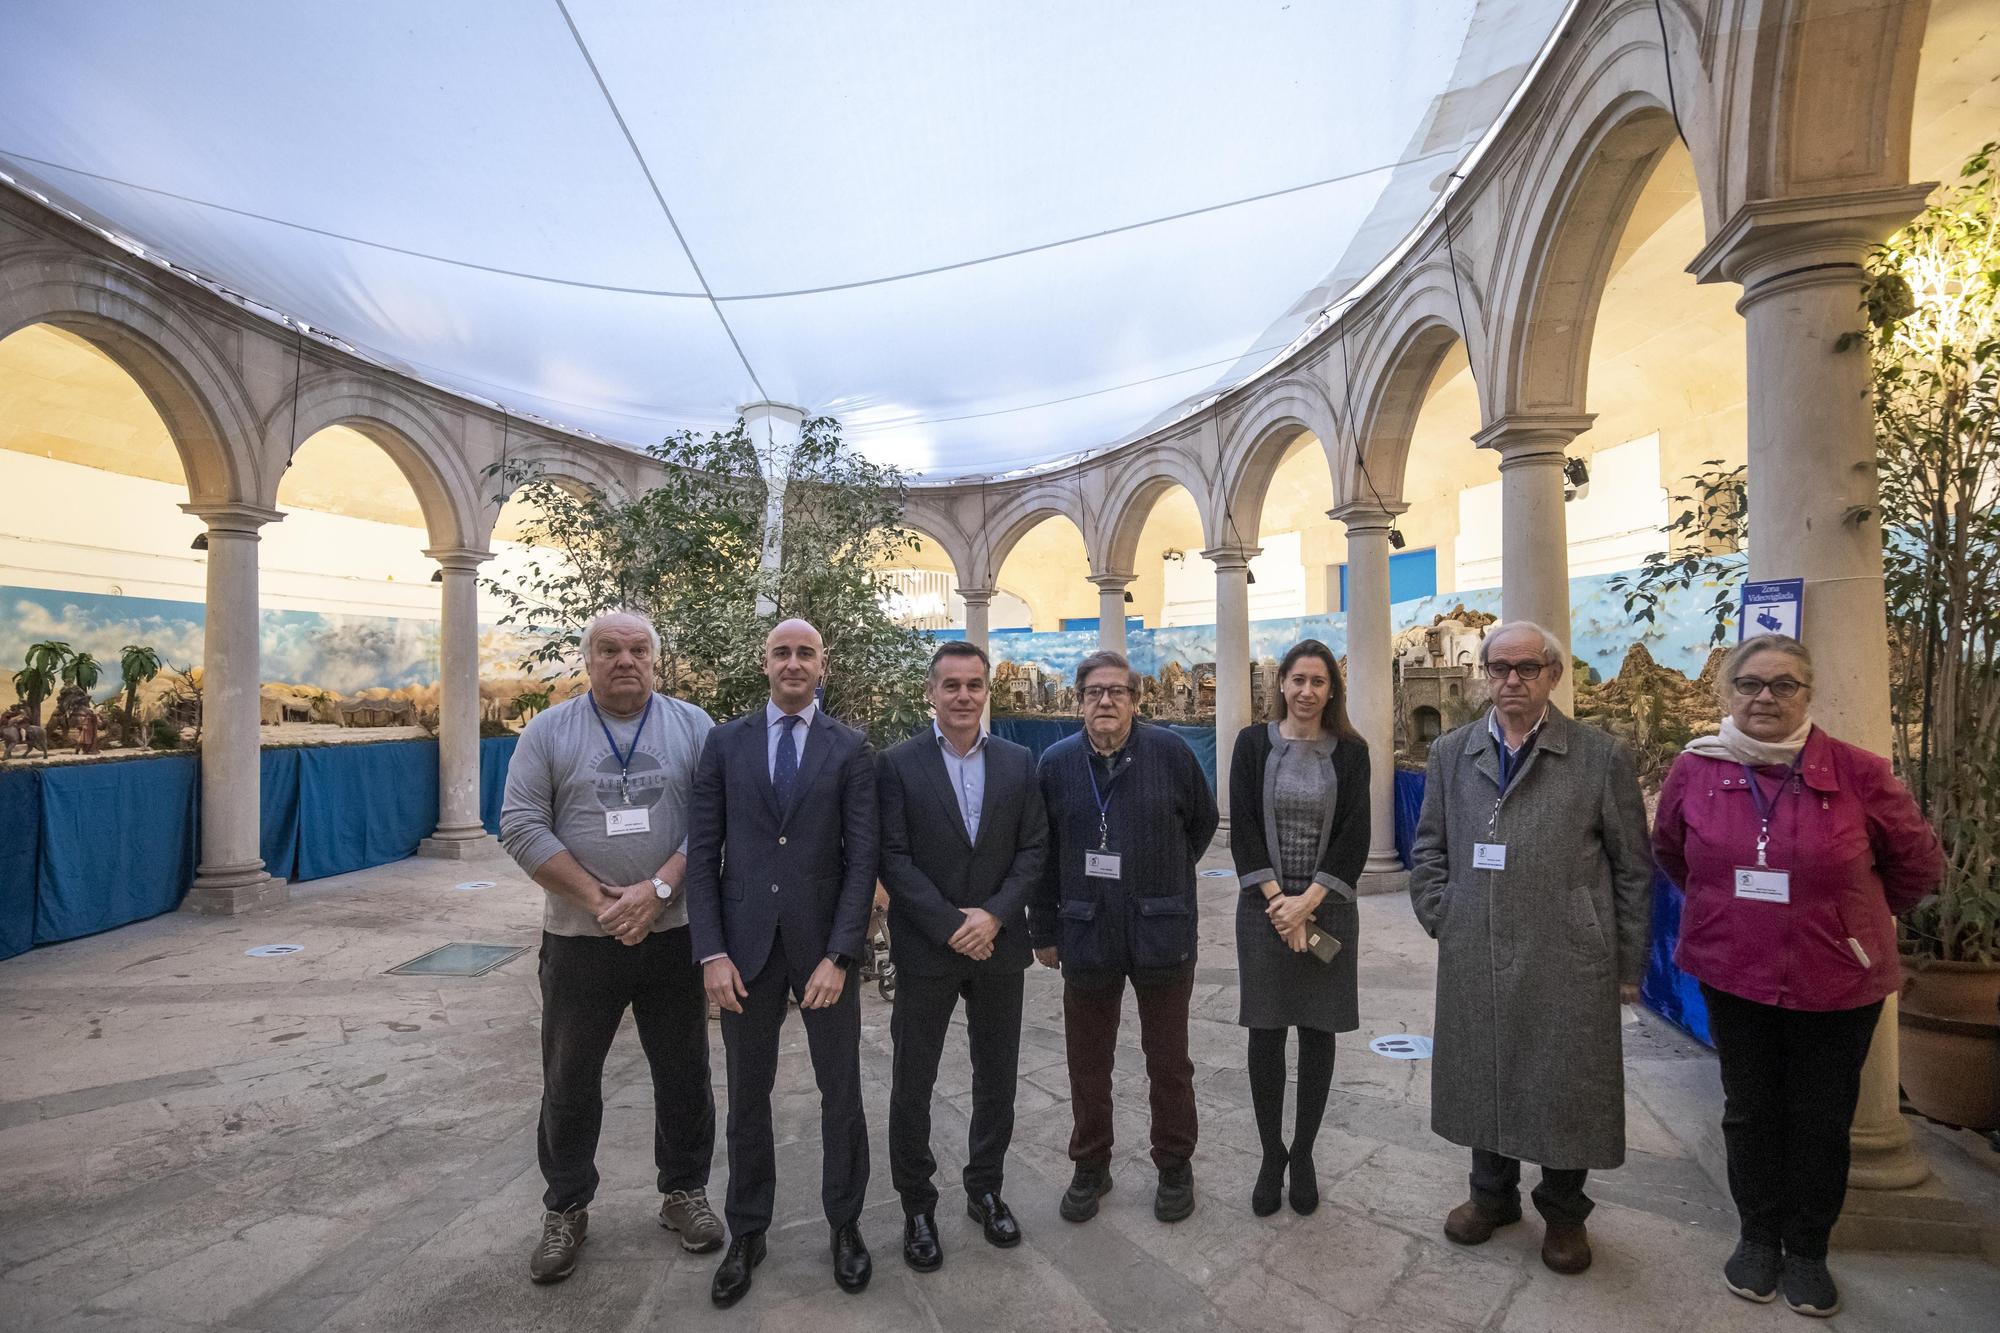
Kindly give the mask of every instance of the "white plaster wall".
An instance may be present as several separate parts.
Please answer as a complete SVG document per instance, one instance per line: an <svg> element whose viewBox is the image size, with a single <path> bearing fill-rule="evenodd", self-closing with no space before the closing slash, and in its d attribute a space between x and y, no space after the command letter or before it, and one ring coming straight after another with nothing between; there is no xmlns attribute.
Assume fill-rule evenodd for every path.
<svg viewBox="0 0 2000 1333"><path fill-rule="evenodd" d="M1302 541L1299 531L1265 535L1260 541L1260 554L1250 562L1255 581L1249 588L1249 613L1252 620L1287 618L1306 614L1307 572L1301 562ZM1216 619L1215 565L1190 549L1181 561L1164 561L1164 594L1161 626L1214 624Z"/></svg>
<svg viewBox="0 0 2000 1333"><path fill-rule="evenodd" d="M1667 491L1661 480L1660 435L1653 433L1594 453L1588 460L1591 480L1587 492L1565 505L1570 576L1634 569L1663 545L1662 531L1668 520ZM1458 590L1495 587L1501 583L1501 485L1498 481L1458 492L1459 528L1452 561Z"/></svg>

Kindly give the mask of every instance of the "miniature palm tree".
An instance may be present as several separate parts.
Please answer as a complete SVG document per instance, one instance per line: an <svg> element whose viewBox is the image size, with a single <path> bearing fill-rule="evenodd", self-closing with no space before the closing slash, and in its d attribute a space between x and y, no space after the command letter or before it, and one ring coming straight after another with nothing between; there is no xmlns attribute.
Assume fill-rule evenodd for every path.
<svg viewBox="0 0 2000 1333"><path fill-rule="evenodd" d="M137 723L136 706L137 692L142 685L157 676L161 668L161 661L156 651L149 647L140 645L126 645L121 650L120 669L125 698L122 741L128 747L134 744L133 733Z"/></svg>
<svg viewBox="0 0 2000 1333"><path fill-rule="evenodd" d="M42 724L41 705L66 677L66 667L74 655L67 642L51 640L31 645L26 651L24 669L13 676L13 683L17 694L29 712L29 721L36 726Z"/></svg>

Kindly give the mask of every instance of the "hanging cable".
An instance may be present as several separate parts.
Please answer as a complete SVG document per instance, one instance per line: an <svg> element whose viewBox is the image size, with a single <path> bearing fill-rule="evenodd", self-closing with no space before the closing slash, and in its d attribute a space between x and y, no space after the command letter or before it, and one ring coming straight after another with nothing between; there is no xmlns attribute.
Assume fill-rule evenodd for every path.
<svg viewBox="0 0 2000 1333"><path fill-rule="evenodd" d="M298 412L301 382L303 331L294 323L295 341L295 360L286 469L290 467L294 459L299 442L297 436Z"/></svg>
<svg viewBox="0 0 2000 1333"><path fill-rule="evenodd" d="M1380 510L1386 514L1389 508L1372 480L1358 434L1351 394L1351 366L1345 337L1347 317L1352 308L1352 304L1339 320L1337 337L1343 365L1343 396L1346 407L1346 425L1349 447L1353 452L1361 474ZM1390 546L1400 549L1404 542L1392 515L1389 533Z"/></svg>
<svg viewBox="0 0 2000 1333"><path fill-rule="evenodd" d="M1677 135L1685 147L1688 141L1681 123L1674 86L1671 53L1661 0L1653 0L1660 32L1667 94L1670 108Z"/></svg>

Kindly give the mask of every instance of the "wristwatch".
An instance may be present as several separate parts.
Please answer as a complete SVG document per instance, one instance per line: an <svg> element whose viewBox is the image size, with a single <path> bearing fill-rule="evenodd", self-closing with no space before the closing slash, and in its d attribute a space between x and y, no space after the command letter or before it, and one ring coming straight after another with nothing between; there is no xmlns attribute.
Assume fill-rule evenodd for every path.
<svg viewBox="0 0 2000 1333"><path fill-rule="evenodd" d="M834 950L826 955L827 959L843 970L847 970L851 968L853 960L850 956Z"/></svg>
<svg viewBox="0 0 2000 1333"><path fill-rule="evenodd" d="M675 892L675 887L656 875L650 878L657 897L663 902L670 902Z"/></svg>

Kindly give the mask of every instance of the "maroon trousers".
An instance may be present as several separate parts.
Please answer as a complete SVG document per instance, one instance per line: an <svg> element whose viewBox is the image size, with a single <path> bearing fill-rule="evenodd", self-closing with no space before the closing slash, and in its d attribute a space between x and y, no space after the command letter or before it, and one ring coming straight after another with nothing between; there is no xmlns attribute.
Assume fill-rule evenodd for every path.
<svg viewBox="0 0 2000 1333"><path fill-rule="evenodd" d="M1189 1041L1189 1010L1194 976L1191 970L1162 977L1135 976L1130 979L1136 996L1142 1046L1149 1083L1152 1159L1160 1169L1190 1160L1197 1140L1197 1119ZM1108 1168L1114 1143L1112 1078L1126 977L1114 975L1079 980L1066 978L1064 990L1065 1035L1074 1124L1068 1155L1080 1166Z"/></svg>

